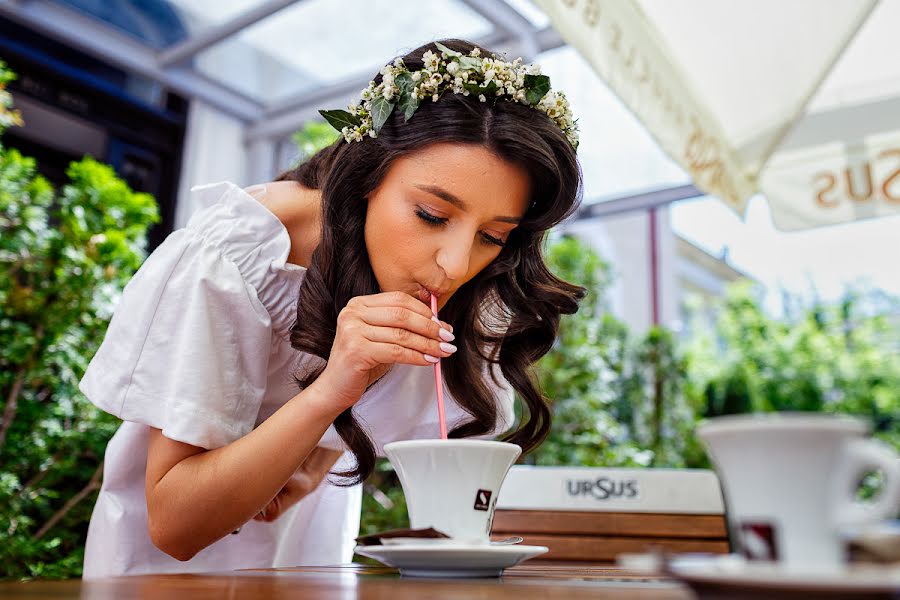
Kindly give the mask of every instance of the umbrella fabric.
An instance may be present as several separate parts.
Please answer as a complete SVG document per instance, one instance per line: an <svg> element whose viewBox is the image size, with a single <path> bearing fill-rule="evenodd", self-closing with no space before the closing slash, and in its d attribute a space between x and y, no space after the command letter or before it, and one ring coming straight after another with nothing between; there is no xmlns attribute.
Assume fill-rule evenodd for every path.
<svg viewBox="0 0 900 600"><path fill-rule="evenodd" d="M888 0L742 0L537 0L563 38L583 55L598 74L644 124L665 151L690 174L698 188L715 195L742 214L750 197L761 191L769 201L776 225L786 231L900 213L900 61L896 61L896 29L900 21L900 2Z"/></svg>

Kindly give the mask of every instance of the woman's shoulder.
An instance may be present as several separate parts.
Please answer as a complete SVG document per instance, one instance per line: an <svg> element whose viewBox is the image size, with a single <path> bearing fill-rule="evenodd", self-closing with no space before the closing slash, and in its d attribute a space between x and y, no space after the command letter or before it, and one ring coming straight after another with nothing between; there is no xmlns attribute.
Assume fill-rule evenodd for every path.
<svg viewBox="0 0 900 600"><path fill-rule="evenodd" d="M321 194L319 190L309 189L294 181L276 181L246 188L247 192L272 213L282 223L290 238L291 246L288 262L308 268L312 253L319 242L321 219Z"/></svg>

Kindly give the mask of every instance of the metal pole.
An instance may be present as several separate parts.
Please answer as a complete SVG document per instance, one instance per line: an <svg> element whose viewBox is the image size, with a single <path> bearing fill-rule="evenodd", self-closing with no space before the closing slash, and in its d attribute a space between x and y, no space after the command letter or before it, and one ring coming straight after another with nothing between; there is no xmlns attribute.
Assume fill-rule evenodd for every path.
<svg viewBox="0 0 900 600"><path fill-rule="evenodd" d="M652 325L656 326L660 324L660 301L658 251L657 218L657 207L654 206L648 209L649 233L650 272L651 300L651 311Z"/></svg>

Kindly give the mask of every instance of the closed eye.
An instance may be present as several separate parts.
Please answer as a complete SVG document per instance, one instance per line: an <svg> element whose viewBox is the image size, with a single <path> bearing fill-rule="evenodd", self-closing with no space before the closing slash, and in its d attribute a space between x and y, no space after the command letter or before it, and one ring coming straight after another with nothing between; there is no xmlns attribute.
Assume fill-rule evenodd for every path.
<svg viewBox="0 0 900 600"><path fill-rule="evenodd" d="M441 225L445 224L449 220L446 218L438 217L422 209L418 208L416 210L416 215L424 221L431 224L437 225Z"/></svg>
<svg viewBox="0 0 900 600"><path fill-rule="evenodd" d="M446 225L448 218L438 217L420 208L416 208L415 213L418 217L431 226L436 227ZM480 232L483 243L501 247L501 248L505 246L505 241L484 232Z"/></svg>

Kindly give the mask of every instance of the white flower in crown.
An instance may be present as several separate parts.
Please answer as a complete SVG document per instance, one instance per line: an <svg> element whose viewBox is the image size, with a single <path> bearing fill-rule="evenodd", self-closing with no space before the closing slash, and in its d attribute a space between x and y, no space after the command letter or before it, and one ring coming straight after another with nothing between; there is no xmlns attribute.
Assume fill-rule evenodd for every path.
<svg viewBox="0 0 900 600"><path fill-rule="evenodd" d="M429 70L434 71L438 70L440 62L440 58L431 51L429 50L423 54L423 61L425 68Z"/></svg>
<svg viewBox="0 0 900 600"><path fill-rule="evenodd" d="M347 110L319 110L320 114L341 133L347 142L361 141L366 137L375 138L395 108L404 114L405 120L409 120L417 110L420 102L428 98L436 103L444 92L466 95L474 94L480 102L493 102L504 99L530 106L544 113L560 128L575 149L578 145L578 129L564 93L550 90L549 76L542 75L539 65L524 66L520 57L508 63L495 56L482 57L480 49L476 47L466 56L436 42L439 55L429 50L422 55L424 69L410 72L399 57L381 69L382 80L377 84L373 81L362 91L361 100Z"/></svg>

